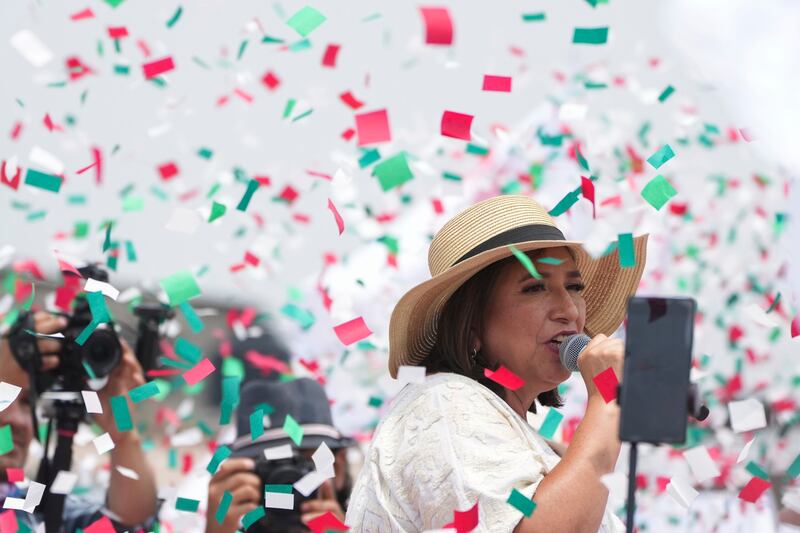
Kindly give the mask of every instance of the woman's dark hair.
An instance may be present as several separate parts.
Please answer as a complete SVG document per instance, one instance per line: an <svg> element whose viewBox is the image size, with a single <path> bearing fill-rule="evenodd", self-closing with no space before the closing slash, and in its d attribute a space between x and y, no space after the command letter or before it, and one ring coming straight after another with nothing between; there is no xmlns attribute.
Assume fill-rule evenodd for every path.
<svg viewBox="0 0 800 533"><path fill-rule="evenodd" d="M500 274L507 265L518 260L514 255L489 265L474 275L456 290L442 309L438 323L436 342L428 356L421 364L426 367L427 373L450 372L462 375L475 380L490 389L501 398L505 398L506 391L503 386L485 377L484 368L496 371L499 365L495 363L491 364L478 352L475 366L471 362L472 351L474 347L470 345L471 328L478 332L482 331L484 317L483 313ZM556 388L537 395L537 399L543 406L561 407L563 402ZM544 250L538 250L527 253L532 259L537 256ZM536 413L536 402L527 407L530 412Z"/></svg>

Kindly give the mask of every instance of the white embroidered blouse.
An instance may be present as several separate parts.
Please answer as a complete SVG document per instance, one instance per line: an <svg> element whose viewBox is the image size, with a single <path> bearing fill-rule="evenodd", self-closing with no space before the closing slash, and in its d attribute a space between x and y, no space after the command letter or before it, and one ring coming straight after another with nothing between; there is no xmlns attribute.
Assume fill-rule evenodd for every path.
<svg viewBox="0 0 800 533"><path fill-rule="evenodd" d="M471 379L454 373L439 373L428 376L423 384L409 384L395 398L387 414L377 428L351 496L345 521L354 531L368 533L399 532L417 532L442 528L454 519L454 510L467 511L478 501L479 525L472 531L498 533L511 532L524 516L506 501L514 488L530 499L544 476L558 464L560 458L537 432L492 391ZM607 507L599 531L603 533L625 532L622 523Z"/></svg>

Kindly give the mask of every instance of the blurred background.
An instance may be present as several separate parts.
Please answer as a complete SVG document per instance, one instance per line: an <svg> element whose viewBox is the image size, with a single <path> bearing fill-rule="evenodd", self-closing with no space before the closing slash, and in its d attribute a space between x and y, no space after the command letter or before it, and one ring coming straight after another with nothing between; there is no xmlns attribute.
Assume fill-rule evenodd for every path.
<svg viewBox="0 0 800 533"><path fill-rule="evenodd" d="M650 448L640 452L640 528L658 531L777 530L776 513L784 506L800 511L794 462L800 453L798 299L800 292L800 196L797 185L800 106L797 101L800 6L794 2L603 0L408 3L321 0L310 5L327 19L305 37L286 24L302 1L23 1L0 4L0 155L4 171L0 192L0 313L6 330L15 311L28 305L57 309L57 289L64 284L60 264L104 263L120 296L108 305L118 322L134 327L131 307L141 301L168 303L161 281L178 272L189 273L201 290L190 302L204 326L194 332L180 311L163 327L165 351L181 337L200 347L218 370L197 386L160 376L161 395L140 413L166 498L162 523L180 530L203 520L174 510L175 495L202 500L210 444L232 440L232 427L219 423L219 382L223 374L275 379L311 376L325 384L337 428L366 444L386 405L402 386L387 375L388 323L393 305L406 290L428 277L426 255L431 236L449 217L476 200L502 193L528 194L550 209L581 185L580 175L595 177L595 208L583 197L556 220L569 239L585 239L592 254L600 254L623 233L651 233L641 294L688 295L698 300L693 376L712 412L708 421L690 425L685 448L705 446L722 475L694 485L701 495L687 508L664 488L675 475L693 479L680 448ZM753 398L765 409L767 426L747 432L733 432L727 404ZM451 44L428 44L420 7L445 7L454 26ZM391 138L362 146L355 116L385 109ZM555 439L568 441L583 410L580 382L563 384L567 405ZM439 123L445 110L474 115L469 141L442 136ZM361 316L372 334L347 347L333 328ZM677 191L663 206L650 203L641 190L659 174ZM737 496L753 475L767 475L772 488L753 504ZM63 178L58 193L24 184L29 169ZM575 28L609 28L605 43L573 43ZM511 92L482 91L484 75L511 77ZM88 484L100 464L89 445L81 463ZM668 144L676 155L657 170L646 159ZM173 68L149 79L144 64L171 57ZM611 478L610 489L621 510L625 484ZM383 188L387 172L405 183ZM390 168L403 160L408 170Z"/></svg>

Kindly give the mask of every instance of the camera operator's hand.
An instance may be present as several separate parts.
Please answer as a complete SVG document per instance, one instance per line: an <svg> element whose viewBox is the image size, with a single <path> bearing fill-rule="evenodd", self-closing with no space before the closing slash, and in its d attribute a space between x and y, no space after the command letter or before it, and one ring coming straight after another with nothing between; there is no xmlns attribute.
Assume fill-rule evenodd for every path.
<svg viewBox="0 0 800 533"><path fill-rule="evenodd" d="M27 372L20 366L10 349L8 338L3 338L0 344L0 372L2 380L24 388L28 386L29 380ZM59 360L58 355L62 345L61 340L48 338L38 338L36 342L42 357L42 370L49 370L58 366ZM37 333L44 334L54 334L61 331L67 324L67 318L40 311L34 314L34 328Z"/></svg>
<svg viewBox="0 0 800 533"><path fill-rule="evenodd" d="M258 507L261 503L261 492L263 488L259 477L254 473L255 463L251 458L232 458L224 461L211 479L208 492L206 533L233 533L238 529L240 520L248 512ZM215 516L222 497L227 490L233 497L222 524L218 523Z"/></svg>
<svg viewBox="0 0 800 533"><path fill-rule="evenodd" d="M625 347L623 339L612 339L603 334L599 334L592 338L586 348L580 355L578 359L579 370L586 385L590 400L594 397L602 397L593 380L596 375L611 367L620 382L623 376L623 366Z"/></svg>
<svg viewBox="0 0 800 533"><path fill-rule="evenodd" d="M103 407L103 413L94 415L95 422L105 431L109 433L116 443L119 438L124 438L133 430L120 434L117 430L110 404L110 398L114 396L127 396L130 390L145 383L143 371L133 350L124 339L119 339L122 346L122 356L119 362L109 376L108 383L97 393ZM134 404L128 400L128 406L133 416Z"/></svg>
<svg viewBox="0 0 800 533"><path fill-rule="evenodd" d="M329 511L342 521L345 519L345 514L336 497L332 480L327 480L319 487L318 494L318 498L313 500L308 500L301 505L301 521L305 524L317 517Z"/></svg>

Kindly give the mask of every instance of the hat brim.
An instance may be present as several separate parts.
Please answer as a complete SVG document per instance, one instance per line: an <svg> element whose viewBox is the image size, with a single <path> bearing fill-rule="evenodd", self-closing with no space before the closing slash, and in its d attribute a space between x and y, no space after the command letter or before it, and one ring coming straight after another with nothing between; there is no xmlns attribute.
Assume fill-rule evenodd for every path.
<svg viewBox="0 0 800 533"><path fill-rule="evenodd" d="M508 246L501 246L481 253L461 262L438 275L412 288L398 302L391 315L389 331L389 369L392 377L396 378L399 367L405 365L419 365L426 357L435 343L440 312L451 295L470 278L485 267L513 254ZM611 335L620 325L624 319L628 298L635 293L642 275L646 259L647 234L633 238L633 244L636 262L633 267L621 268L619 258L619 249L596 259L587 252L579 241L551 240L540 240L517 243L513 246L523 252L541 249L567 246L575 252L577 265L586 287L582 293L586 302L586 320L584 330L590 337L599 334Z"/></svg>

